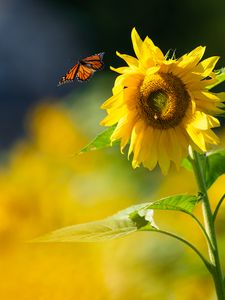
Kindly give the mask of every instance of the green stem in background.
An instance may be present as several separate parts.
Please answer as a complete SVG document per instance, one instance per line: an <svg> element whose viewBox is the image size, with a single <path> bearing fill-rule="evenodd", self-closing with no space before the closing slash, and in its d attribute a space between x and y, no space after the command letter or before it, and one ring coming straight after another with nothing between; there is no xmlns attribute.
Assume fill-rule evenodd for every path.
<svg viewBox="0 0 225 300"><path fill-rule="evenodd" d="M198 185L199 191L202 195L202 210L204 219L205 229L209 238L210 244L208 241L208 250L211 264L212 272L218 300L225 300L225 292L223 280L223 276L221 268L218 250L216 234L214 225L214 221L213 214L211 209L207 191L204 174L204 170L203 161L201 156L202 155L191 149L190 152L191 161L193 168L196 180Z"/></svg>
<svg viewBox="0 0 225 300"><path fill-rule="evenodd" d="M189 215L196 221L205 237L208 243L208 246L209 244L212 250L213 248L213 246L209 237L204 227L201 222L200 222L196 216L191 213L188 213L188 215Z"/></svg>
<svg viewBox="0 0 225 300"><path fill-rule="evenodd" d="M218 213L220 207L222 203L225 198L225 193L221 198L217 205L213 215L213 221L215 222L216 217Z"/></svg>
<svg viewBox="0 0 225 300"><path fill-rule="evenodd" d="M208 269L210 273L212 272L211 267L212 267L210 263L207 260L200 252L195 246L188 241L182 238L181 237L167 231L161 230L154 230L151 232L157 232L167 235L176 239L187 245L189 247L198 255L205 265L207 269Z"/></svg>

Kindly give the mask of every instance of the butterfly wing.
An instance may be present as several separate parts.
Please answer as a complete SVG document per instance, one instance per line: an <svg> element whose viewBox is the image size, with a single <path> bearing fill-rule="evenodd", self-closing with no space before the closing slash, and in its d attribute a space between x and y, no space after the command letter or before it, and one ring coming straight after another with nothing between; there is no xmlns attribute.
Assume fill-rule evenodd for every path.
<svg viewBox="0 0 225 300"><path fill-rule="evenodd" d="M76 76L78 81L81 82L83 82L89 80L92 76L95 71L95 70L84 64L80 64L79 71L78 71Z"/></svg>
<svg viewBox="0 0 225 300"><path fill-rule="evenodd" d="M76 77L78 81L82 82L86 81L91 78L94 72L103 69L104 65L103 60L104 52L100 52L102 53L95 54L91 56L85 58L78 61L78 63L71 68L60 80L58 84L58 86L62 85L66 83L71 82L72 82Z"/></svg>
<svg viewBox="0 0 225 300"><path fill-rule="evenodd" d="M89 68L90 68L96 71L103 69L104 65L103 60L104 52L100 52L102 53L95 54L91 56L85 58L80 61L81 63L82 64Z"/></svg>
<svg viewBox="0 0 225 300"><path fill-rule="evenodd" d="M76 77L80 67L80 64L78 63L74 65L60 80L58 84L58 86L62 85L69 82L72 82L75 78Z"/></svg>

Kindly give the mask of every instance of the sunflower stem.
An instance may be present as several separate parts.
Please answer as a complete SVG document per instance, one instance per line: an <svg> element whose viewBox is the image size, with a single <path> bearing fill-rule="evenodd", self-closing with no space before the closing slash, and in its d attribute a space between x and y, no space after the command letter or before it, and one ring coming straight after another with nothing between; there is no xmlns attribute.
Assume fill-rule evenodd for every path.
<svg viewBox="0 0 225 300"><path fill-rule="evenodd" d="M210 241L208 241L208 251L211 264L211 268L212 272L211 273L213 277L214 282L218 300L225 300L225 292L223 280L223 276L220 261L217 242L216 234L214 225L214 221L213 214L211 209L207 191L206 183L204 173L204 162L200 154L190 148L190 153L191 161L193 168L198 187L199 191L202 195L202 213L203 213L205 229Z"/></svg>

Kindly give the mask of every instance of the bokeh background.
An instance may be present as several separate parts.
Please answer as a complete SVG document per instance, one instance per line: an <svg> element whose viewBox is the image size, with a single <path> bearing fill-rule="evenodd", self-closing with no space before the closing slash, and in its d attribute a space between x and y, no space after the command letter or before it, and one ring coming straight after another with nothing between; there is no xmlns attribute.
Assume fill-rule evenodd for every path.
<svg viewBox="0 0 225 300"><path fill-rule="evenodd" d="M131 29L135 26L142 37L149 35L165 53L173 48L179 56L201 44L207 46L206 56L217 55L222 56L217 67L225 66L225 21L224 16L225 2L220 0L215 3L203 0L182 2L177 0L127 1L115 1L0 0L0 221L0 299L37 300L61 299L136 300L164 299L168 300L215 299L211 279L198 257L178 242L154 233L140 233L118 240L104 243L31 245L23 242L39 235L63 226L101 219L131 205L178 193L193 193L197 191L192 174L185 170L174 172L164 179L158 170L150 172L142 168L133 171L126 157L121 155L118 148L78 155L79 150L103 129L98 125L105 113L98 108L111 94L111 89L116 75L109 71L109 65L118 66L122 64L114 51L133 54L130 37ZM81 84L77 82L56 88L58 80L78 59L101 51L105 52L105 70L97 73L91 81ZM187 237L207 255L205 243L195 224L186 216L172 212L156 214L156 220L160 226ZM209 190L213 208L224 192L225 179L223 175ZM222 212L218 217L217 227L222 253L224 248L224 220ZM219 133L224 146L225 132L222 128Z"/></svg>

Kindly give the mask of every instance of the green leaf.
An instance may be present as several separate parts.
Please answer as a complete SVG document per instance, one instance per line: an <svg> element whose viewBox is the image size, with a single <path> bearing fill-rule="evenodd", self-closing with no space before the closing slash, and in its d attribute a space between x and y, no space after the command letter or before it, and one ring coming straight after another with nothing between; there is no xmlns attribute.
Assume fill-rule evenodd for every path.
<svg viewBox="0 0 225 300"><path fill-rule="evenodd" d="M225 149L222 149L215 152L209 153L207 154L206 159L205 173L206 185L207 189L211 188L210 187L216 180L220 175L225 174Z"/></svg>
<svg viewBox="0 0 225 300"><path fill-rule="evenodd" d="M161 199L151 203L144 203L137 205L135 205L123 210L112 216L98 221L64 227L37 238L29 242L93 242L104 241L118 238L140 230L145 231L157 231L158 229L153 220L153 209L166 210L174 210L191 213L198 200L196 196L188 195L177 195Z"/></svg>
<svg viewBox="0 0 225 300"><path fill-rule="evenodd" d="M118 238L129 234L138 230L136 224L129 216L132 212L136 211L145 207L146 203L138 205L135 205L117 213L114 215L105 219L94 222L92 222L64 227L60 229L51 232L43 236L36 238L30 242L92 242L104 241Z"/></svg>
<svg viewBox="0 0 225 300"><path fill-rule="evenodd" d="M150 204L145 207L145 209L150 209L169 210L173 210L180 211L188 213L192 213L193 210L198 201L198 197L194 195L173 195L175 196L171 196L164 198L163 198Z"/></svg>
<svg viewBox="0 0 225 300"><path fill-rule="evenodd" d="M139 210L133 211L130 215L131 220L136 224L137 230L142 231L155 231L159 230L155 223L154 223L152 211L154 211L154 209L161 210L172 210L179 211L187 213L191 215L192 212L194 208L198 201L198 197L194 195L174 195L176 196L171 196L164 198L161 199L151 203L146 203L144 207L140 208Z"/></svg>
<svg viewBox="0 0 225 300"><path fill-rule="evenodd" d="M31 242L91 242L104 241L117 238L128 234L137 230L136 226L129 220L115 220L105 219L105 220L87 223L70 226L66 227L53 231L48 234L38 238Z"/></svg>
<svg viewBox="0 0 225 300"><path fill-rule="evenodd" d="M96 136L90 143L80 150L80 153L82 153L97 150L112 146L110 138L112 134L115 129L116 126L113 126L108 128ZM113 145L118 143L118 141L117 141L113 143Z"/></svg>
<svg viewBox="0 0 225 300"><path fill-rule="evenodd" d="M218 85L224 81L225 81L225 68L221 68L221 69L215 71L216 75L216 76L218 80L217 82L207 87L209 90Z"/></svg>

